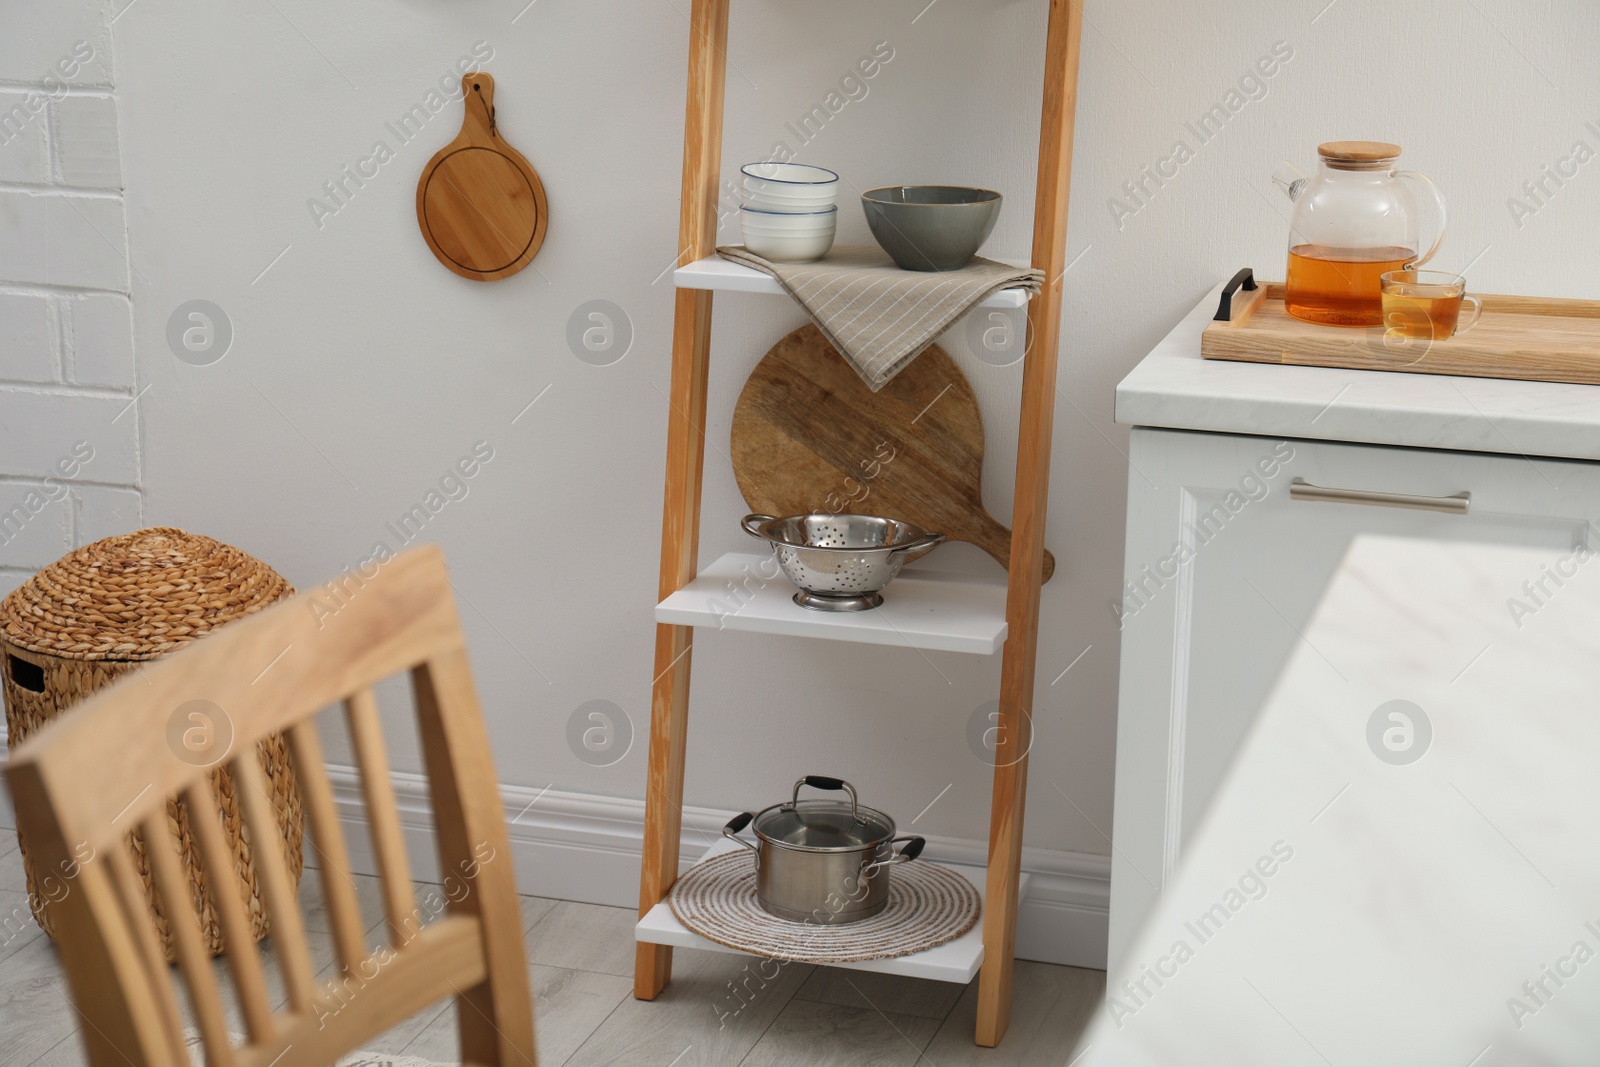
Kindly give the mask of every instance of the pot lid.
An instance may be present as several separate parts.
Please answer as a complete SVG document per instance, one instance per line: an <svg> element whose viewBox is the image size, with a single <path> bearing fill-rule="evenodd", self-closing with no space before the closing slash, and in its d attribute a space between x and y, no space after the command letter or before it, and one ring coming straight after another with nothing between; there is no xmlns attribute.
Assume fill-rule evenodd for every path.
<svg viewBox="0 0 1600 1067"><path fill-rule="evenodd" d="M888 815L867 807L829 800L808 800L776 805L763 810L754 818L753 829L760 838L792 849L821 852L856 851L879 844L895 836L895 823Z"/></svg>

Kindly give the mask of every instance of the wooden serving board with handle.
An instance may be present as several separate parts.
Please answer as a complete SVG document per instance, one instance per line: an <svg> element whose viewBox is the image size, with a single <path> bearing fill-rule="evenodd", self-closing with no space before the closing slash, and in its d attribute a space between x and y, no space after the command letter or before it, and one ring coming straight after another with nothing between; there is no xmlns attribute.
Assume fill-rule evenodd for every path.
<svg viewBox="0 0 1600 1067"><path fill-rule="evenodd" d="M501 137L495 118L494 78L480 72L463 76L464 114L459 135L430 159L419 180L416 198L417 220L429 247L444 266L463 277L483 281L500 279L521 271L539 251L548 228L548 205L542 182L530 163Z"/></svg>
<svg viewBox="0 0 1600 1067"><path fill-rule="evenodd" d="M1383 327L1361 328L1320 325L1297 319L1284 310L1284 284L1267 282L1256 284L1247 270L1239 272L1224 290L1218 313L1202 334L1201 353L1204 358L1283 364L1600 385L1600 301L1481 294L1484 309L1477 323L1469 331L1444 340L1412 339L1389 335Z"/></svg>
<svg viewBox="0 0 1600 1067"><path fill-rule="evenodd" d="M732 419L731 458L738 485L751 511L776 516L810 513L854 513L896 518L977 546L1008 567L1012 532L992 517L982 505L981 481L984 441L980 411L970 383L947 353L933 345L874 394L813 325L809 324L784 337L760 361L743 388ZM1056 562L1046 550L1042 576L1048 581Z"/></svg>

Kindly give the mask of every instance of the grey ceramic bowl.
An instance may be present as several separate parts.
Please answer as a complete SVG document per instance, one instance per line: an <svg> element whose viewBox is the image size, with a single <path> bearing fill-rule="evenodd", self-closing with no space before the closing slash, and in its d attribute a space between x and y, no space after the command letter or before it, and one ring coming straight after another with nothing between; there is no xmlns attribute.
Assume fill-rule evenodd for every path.
<svg viewBox="0 0 1600 1067"><path fill-rule="evenodd" d="M969 262L993 230L1002 203L1001 193L963 186L889 186L862 193L863 210L875 239L902 269L920 271L943 271L959 269Z"/></svg>

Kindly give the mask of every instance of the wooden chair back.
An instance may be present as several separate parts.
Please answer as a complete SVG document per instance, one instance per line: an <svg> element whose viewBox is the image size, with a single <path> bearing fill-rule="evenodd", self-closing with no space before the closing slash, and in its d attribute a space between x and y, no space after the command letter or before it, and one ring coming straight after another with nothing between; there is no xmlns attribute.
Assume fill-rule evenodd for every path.
<svg viewBox="0 0 1600 1067"><path fill-rule="evenodd" d="M188 1067L175 974L164 960L129 838L139 828L177 948L178 965L209 1064L215 1067L323 1067L435 1001L455 997L462 1062L489 1067L531 1067L535 1062L531 996L504 812L441 551L431 545L394 557L372 579L347 578L336 602L319 589L266 609L128 677L53 722L14 751L6 772L22 834L43 869L63 872L66 890L53 904L60 955L82 1020L89 1061L96 1067ZM372 685L404 670L410 672L448 909L431 923L418 908ZM335 977L318 984L257 752L258 743L274 732L287 737L309 819L336 955ZM362 788L387 922L387 943L370 951L314 715L342 702ZM231 771L259 874L287 1002L277 1010L269 1003L262 955L250 934L247 896L235 871L213 791L216 766ZM193 896L169 821L169 798L191 826L223 932L227 961L245 1030L242 1044L230 1042L219 978L204 948ZM181 739L185 729L231 730L231 745L215 766L203 766ZM222 719L196 727L186 717L201 700Z"/></svg>

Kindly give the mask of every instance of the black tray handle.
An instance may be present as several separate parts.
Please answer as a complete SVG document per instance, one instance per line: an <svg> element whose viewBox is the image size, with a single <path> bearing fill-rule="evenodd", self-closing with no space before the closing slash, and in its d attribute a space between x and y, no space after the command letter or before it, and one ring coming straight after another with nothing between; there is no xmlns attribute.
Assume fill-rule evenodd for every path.
<svg viewBox="0 0 1600 1067"><path fill-rule="evenodd" d="M1239 270L1229 281L1222 290L1220 302L1214 321L1231 322L1231 310L1233 297L1241 288L1246 291L1255 291L1258 287L1253 277L1253 268L1246 267Z"/></svg>

